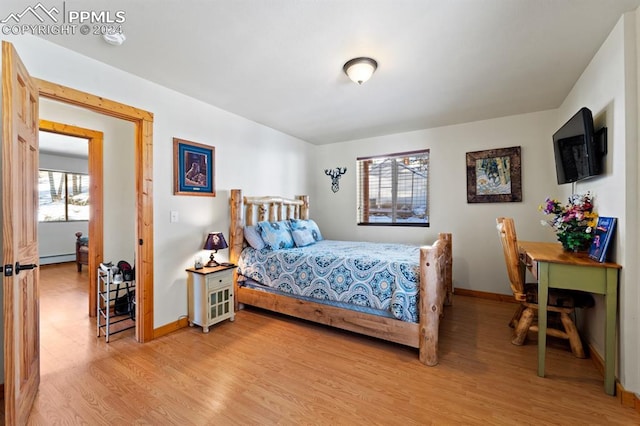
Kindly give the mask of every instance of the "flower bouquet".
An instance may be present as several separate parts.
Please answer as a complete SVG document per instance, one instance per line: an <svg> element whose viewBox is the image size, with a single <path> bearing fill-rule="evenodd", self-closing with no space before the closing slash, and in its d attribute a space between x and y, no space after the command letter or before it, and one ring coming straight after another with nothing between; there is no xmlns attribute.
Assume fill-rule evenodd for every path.
<svg viewBox="0 0 640 426"><path fill-rule="evenodd" d="M539 206L539 210L548 215L553 215L552 219L547 221L543 220L541 224L551 226L554 230L558 239L565 250L576 251L583 251L588 249L590 245L594 235L593 231L596 225L598 216L593 210L593 200L591 195L588 191L586 194L574 194L570 196L566 205L562 205L558 200L547 198L544 204Z"/></svg>

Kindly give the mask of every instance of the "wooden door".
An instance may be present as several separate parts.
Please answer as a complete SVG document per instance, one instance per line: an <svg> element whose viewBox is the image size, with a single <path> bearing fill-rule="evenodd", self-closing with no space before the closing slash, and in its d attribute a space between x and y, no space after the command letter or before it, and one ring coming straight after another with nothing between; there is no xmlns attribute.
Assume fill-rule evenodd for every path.
<svg viewBox="0 0 640 426"><path fill-rule="evenodd" d="M3 293L5 400L5 420L7 425L26 424L40 381L38 284L39 273L36 267L38 259L37 224L38 198L38 90L21 61L11 43L2 41L2 211Z"/></svg>

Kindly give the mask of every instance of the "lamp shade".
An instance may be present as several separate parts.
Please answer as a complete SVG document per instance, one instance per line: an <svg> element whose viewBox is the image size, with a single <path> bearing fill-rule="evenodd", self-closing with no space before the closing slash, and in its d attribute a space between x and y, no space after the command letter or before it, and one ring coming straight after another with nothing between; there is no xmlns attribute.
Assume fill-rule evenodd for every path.
<svg viewBox="0 0 640 426"><path fill-rule="evenodd" d="M355 58L348 61L344 64L343 69L346 75L353 81L360 85L370 79L377 67L377 63L374 59L365 57L358 57L360 58Z"/></svg>
<svg viewBox="0 0 640 426"><path fill-rule="evenodd" d="M207 237L204 245L203 249L208 250L217 250L224 249L228 247L227 243L222 232L210 232Z"/></svg>

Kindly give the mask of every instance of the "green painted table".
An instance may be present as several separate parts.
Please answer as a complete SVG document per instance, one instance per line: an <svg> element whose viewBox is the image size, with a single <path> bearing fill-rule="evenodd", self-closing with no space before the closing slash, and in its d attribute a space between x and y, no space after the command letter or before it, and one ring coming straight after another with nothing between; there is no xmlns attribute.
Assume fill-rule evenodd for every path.
<svg viewBox="0 0 640 426"><path fill-rule="evenodd" d="M604 384L605 392L610 395L615 395L615 338L617 311L617 299L618 273L622 266L611 262L600 263L589 258L586 253L573 253L564 251L559 243L528 242L520 241L518 243L525 262L529 269L538 280L538 299L539 303L538 324L538 376L544 377L545 373L546 332L547 324L547 304L549 287L584 291L604 295L606 308L604 361L605 367L605 377Z"/></svg>

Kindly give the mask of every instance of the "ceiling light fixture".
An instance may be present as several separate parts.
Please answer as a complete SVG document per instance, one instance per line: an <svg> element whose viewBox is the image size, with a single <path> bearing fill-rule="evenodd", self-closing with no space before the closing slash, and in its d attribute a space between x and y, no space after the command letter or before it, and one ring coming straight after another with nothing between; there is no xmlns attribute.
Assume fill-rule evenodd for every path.
<svg viewBox="0 0 640 426"><path fill-rule="evenodd" d="M103 38L105 42L111 45L117 46L121 46L126 40L126 36L122 33L115 33L113 34L105 34L104 33Z"/></svg>
<svg viewBox="0 0 640 426"><path fill-rule="evenodd" d="M378 64L374 59L366 57L358 57L360 58L355 58L348 61L344 64L343 69L345 73L351 80L360 85L370 79L376 69Z"/></svg>

